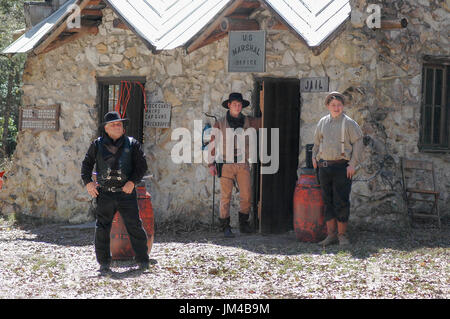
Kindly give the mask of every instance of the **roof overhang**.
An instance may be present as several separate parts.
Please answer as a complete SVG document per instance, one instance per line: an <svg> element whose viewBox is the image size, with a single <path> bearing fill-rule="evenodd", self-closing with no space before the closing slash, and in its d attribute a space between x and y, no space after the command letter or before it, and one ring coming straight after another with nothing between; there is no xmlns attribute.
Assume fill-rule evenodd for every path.
<svg viewBox="0 0 450 319"><path fill-rule="evenodd" d="M328 0L324 1L310 0L297 0L293 1L281 0L260 0L265 7L266 7L296 35L306 43L306 45L316 52L321 50L325 44L331 37L342 29L346 21L350 19L351 9L350 0Z"/></svg>
<svg viewBox="0 0 450 319"><path fill-rule="evenodd" d="M49 44L55 40L57 36L66 29L69 17L71 16L74 11L74 6L82 10L89 4L90 0L68 0L56 11L39 23L34 26L9 46L2 51L2 54L29 53L33 51L37 54L42 52Z"/></svg>
<svg viewBox="0 0 450 319"><path fill-rule="evenodd" d="M344 0L228 0L173 0L167 1L129 0L103 0L117 14L124 24L138 36L147 46L153 52L172 49L183 46L190 52L216 39L221 38L229 32L216 33L218 26L223 18L232 15L234 11L247 7L251 4L253 10L261 4L265 7L292 32L317 54L323 49L328 42L342 30L351 13L350 0ZM47 18L33 27L12 44L3 50L2 54L27 53L32 51L37 55L57 46L53 43L67 28L68 21L75 5L82 10L91 3L101 1L83 0L69 0ZM63 41L59 38L60 43L65 43L77 37L68 37Z"/></svg>
<svg viewBox="0 0 450 319"><path fill-rule="evenodd" d="M225 10L230 3L239 1L229 0L202 0L156 1L150 4L147 0L104 0L131 30L141 38L144 42L153 52L172 49L182 46L192 38L196 36L201 30L224 10Z"/></svg>

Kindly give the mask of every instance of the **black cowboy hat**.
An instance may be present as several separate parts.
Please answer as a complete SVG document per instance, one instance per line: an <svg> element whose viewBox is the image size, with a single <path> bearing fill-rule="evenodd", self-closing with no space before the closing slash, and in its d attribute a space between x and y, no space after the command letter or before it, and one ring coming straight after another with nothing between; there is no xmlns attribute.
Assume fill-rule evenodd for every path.
<svg viewBox="0 0 450 319"><path fill-rule="evenodd" d="M238 93L234 92L230 94L228 100L223 101L222 104L223 107L228 109L228 103L232 102L233 101L238 101L242 103L242 107L244 108L248 106L251 103L248 101L243 99L243 97L241 93Z"/></svg>
<svg viewBox="0 0 450 319"><path fill-rule="evenodd" d="M104 122L102 123L102 127L103 126L109 123L121 121L128 121L128 119L126 118L121 118L119 113L115 111L111 111L111 112L106 113L104 117Z"/></svg>

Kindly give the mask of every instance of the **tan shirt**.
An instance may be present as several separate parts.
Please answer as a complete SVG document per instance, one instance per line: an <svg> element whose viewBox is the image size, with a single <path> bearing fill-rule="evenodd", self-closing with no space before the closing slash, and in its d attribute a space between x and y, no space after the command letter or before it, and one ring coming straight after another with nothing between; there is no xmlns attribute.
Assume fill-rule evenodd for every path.
<svg viewBox="0 0 450 319"><path fill-rule="evenodd" d="M363 134L361 129L357 123L349 117L342 113L338 118L332 118L330 114L321 118L317 125L314 136L314 146L312 151L312 155L317 161L321 160L337 160L344 159L349 161L349 165L356 167L361 161L361 157L363 148L363 144L362 140ZM344 139L343 148L341 143L342 134L342 121L345 121L344 134Z"/></svg>
<svg viewBox="0 0 450 319"><path fill-rule="evenodd" d="M227 162L226 155L227 146L226 145L227 138L226 134L226 130L229 126L225 116L217 121L213 126L213 129L219 129L222 134L222 139L219 144L221 145L222 149L221 155L223 162ZM257 130L262 127L262 118L256 118L248 116L245 116L245 120L243 130L245 130L251 127ZM209 166L214 165L214 159L216 155L216 143L217 145L216 138L213 132L209 145L208 160ZM245 137L245 162L249 162L249 139ZM235 143L234 156L238 155L238 151L236 148L237 142L235 139ZM233 162L233 159L229 159L230 162Z"/></svg>

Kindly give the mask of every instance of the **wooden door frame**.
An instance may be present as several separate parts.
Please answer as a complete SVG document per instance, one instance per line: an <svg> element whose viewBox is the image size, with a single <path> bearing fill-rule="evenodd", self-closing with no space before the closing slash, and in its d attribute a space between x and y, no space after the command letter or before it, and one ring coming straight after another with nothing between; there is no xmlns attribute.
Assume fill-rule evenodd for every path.
<svg viewBox="0 0 450 319"><path fill-rule="evenodd" d="M252 164L252 175L253 213L255 223L255 227L262 231L262 226L261 211L263 179L261 177L259 159L257 164ZM300 82L299 78L285 77L287 78L279 77L254 77L254 90L252 94L252 104L253 106L252 115L257 117L260 109L264 112L264 81L268 80L284 82L293 81ZM298 135L299 139L298 150L300 153L300 147L301 139L300 132L301 124L299 118L298 129ZM300 90L299 93L299 115L300 117L301 109L301 103ZM264 114L262 111L262 127L264 127ZM258 131L258 155L259 153L259 133Z"/></svg>

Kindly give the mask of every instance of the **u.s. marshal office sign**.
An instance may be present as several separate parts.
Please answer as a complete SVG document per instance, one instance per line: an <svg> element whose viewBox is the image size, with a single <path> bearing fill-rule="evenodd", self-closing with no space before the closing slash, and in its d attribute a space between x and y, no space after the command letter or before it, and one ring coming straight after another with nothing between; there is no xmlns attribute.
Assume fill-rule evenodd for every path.
<svg viewBox="0 0 450 319"><path fill-rule="evenodd" d="M228 70L230 72L265 72L265 31L229 31L229 47Z"/></svg>

